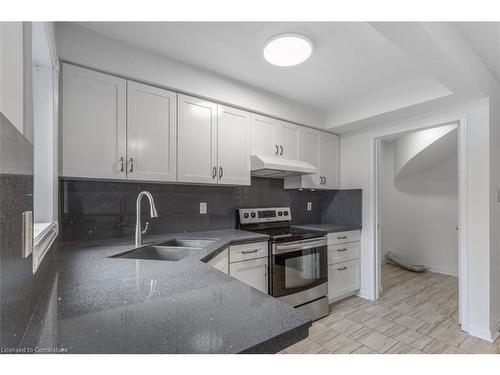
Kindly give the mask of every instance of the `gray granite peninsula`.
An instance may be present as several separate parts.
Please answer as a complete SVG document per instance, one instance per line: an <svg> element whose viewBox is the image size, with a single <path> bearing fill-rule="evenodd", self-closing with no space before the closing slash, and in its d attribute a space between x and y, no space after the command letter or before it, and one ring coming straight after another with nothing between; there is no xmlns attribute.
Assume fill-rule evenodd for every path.
<svg viewBox="0 0 500 375"><path fill-rule="evenodd" d="M39 345L57 347L59 352L76 353L274 353L306 337L312 321L301 312L213 268L205 262L232 243L267 241L266 235L230 229L149 237L145 241L158 243L175 237L217 239L211 245L175 262L152 260L115 258L111 257L135 248L130 239L59 243L51 259L52 281L46 283L40 304L30 323L30 329L23 343L24 346ZM47 333L49 324L51 331Z"/></svg>

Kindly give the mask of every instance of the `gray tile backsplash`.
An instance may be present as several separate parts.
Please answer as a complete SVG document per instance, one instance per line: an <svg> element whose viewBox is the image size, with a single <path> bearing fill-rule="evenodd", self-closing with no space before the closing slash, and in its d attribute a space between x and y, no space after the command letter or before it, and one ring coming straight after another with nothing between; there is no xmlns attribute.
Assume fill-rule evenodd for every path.
<svg viewBox="0 0 500 375"><path fill-rule="evenodd" d="M352 214L360 216L361 190L355 190L360 194L347 194L350 203L343 205L335 205L336 197L341 191L312 191L284 190L282 179L252 178L251 186L233 187L167 184L99 181L95 180L72 180L64 179L60 181L60 196L62 240L66 241L133 236L135 227L135 202L138 193L143 190L150 191L154 197L159 217L151 221L148 217L147 201L143 201L143 221L150 221L150 234L233 228L237 227L235 208L286 206L292 207L293 224L321 223L323 210L328 213L327 219L333 222L337 219L335 215L336 207L341 207L344 215ZM207 214L203 215L199 214L199 202L207 202ZM307 211L307 202L312 202L312 211ZM349 218L349 223L360 221L360 218ZM352 205L352 209L347 208Z"/></svg>

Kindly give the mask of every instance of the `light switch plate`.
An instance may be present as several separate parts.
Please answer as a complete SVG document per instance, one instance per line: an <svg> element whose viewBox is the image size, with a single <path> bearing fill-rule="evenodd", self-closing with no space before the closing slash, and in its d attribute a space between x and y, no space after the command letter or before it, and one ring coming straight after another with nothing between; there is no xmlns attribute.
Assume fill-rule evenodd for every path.
<svg viewBox="0 0 500 375"><path fill-rule="evenodd" d="M307 202L307 211L311 211L312 209L312 202Z"/></svg>
<svg viewBox="0 0 500 375"><path fill-rule="evenodd" d="M200 214L207 214L207 203L205 202L200 202Z"/></svg>

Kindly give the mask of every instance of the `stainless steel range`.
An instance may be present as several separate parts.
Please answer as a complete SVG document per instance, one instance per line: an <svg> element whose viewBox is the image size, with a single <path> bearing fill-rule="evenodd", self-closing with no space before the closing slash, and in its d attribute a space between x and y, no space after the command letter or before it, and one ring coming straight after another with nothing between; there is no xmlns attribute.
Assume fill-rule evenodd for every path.
<svg viewBox="0 0 500 375"><path fill-rule="evenodd" d="M291 226L291 212L289 207L238 209L238 227L243 230L267 234L270 236L269 245L270 268L269 273L269 290L271 295L290 305L302 310L314 320L329 314L328 296L327 243L326 232L316 230L302 229Z"/></svg>

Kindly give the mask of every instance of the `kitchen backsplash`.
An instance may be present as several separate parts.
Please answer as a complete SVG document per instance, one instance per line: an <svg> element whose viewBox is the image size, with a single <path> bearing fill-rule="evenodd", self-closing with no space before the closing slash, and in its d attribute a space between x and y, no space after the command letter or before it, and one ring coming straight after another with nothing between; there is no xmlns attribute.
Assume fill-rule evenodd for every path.
<svg viewBox="0 0 500 375"><path fill-rule="evenodd" d="M150 220L147 200L143 199L143 222L150 221L149 233L156 234L233 228L237 226L235 208L290 206L294 224L320 223L322 222L361 225L361 190L308 191L288 190L283 189L283 179L252 178L251 186L234 187L101 181L93 180L72 180L64 179L60 181L60 202L61 240L66 241L123 237L134 236L135 224L136 198L139 192L146 190L153 194L159 217ZM200 202L207 202L207 214L200 214ZM312 202L312 210L307 212L307 202Z"/></svg>

